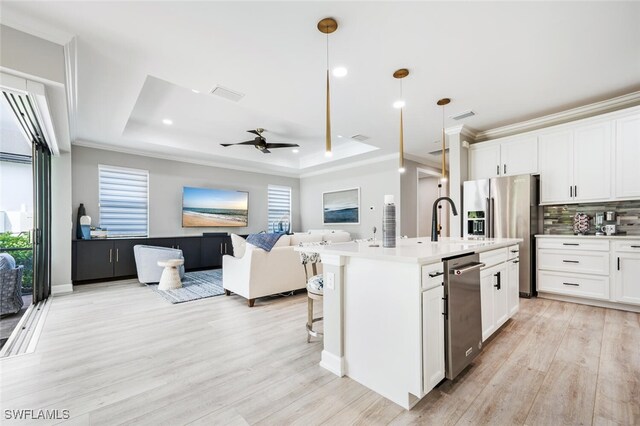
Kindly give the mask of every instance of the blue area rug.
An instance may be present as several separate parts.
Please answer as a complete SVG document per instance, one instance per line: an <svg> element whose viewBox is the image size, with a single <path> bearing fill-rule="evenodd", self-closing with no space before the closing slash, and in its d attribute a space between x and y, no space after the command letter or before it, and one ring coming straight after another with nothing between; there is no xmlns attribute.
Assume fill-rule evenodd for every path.
<svg viewBox="0 0 640 426"><path fill-rule="evenodd" d="M158 284L145 284L150 288L169 302L174 304L192 301L224 294L224 290L222 284L222 269L210 270L191 272L187 272L182 280L182 288L164 291L158 289Z"/></svg>

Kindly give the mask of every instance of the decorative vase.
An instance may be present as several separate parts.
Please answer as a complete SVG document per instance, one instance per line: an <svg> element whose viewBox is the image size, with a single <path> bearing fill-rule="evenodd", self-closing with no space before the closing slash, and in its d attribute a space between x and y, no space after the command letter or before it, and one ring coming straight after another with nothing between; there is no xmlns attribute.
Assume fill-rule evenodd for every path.
<svg viewBox="0 0 640 426"><path fill-rule="evenodd" d="M86 210L83 203L80 203L77 213L76 230L76 239L83 239L83 234L81 226L81 217L86 215Z"/></svg>
<svg viewBox="0 0 640 426"><path fill-rule="evenodd" d="M385 195L383 217L383 247L388 248L392 248L396 247L396 208L394 203L394 199L393 195Z"/></svg>

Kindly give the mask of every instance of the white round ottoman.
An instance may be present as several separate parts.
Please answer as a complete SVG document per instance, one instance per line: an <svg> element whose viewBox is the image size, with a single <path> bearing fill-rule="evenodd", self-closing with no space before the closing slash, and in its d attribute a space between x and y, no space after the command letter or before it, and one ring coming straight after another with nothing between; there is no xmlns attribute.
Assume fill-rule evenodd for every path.
<svg viewBox="0 0 640 426"><path fill-rule="evenodd" d="M158 261L158 265L164 267L159 284L158 289L161 290L168 290L180 288L182 287L182 285L178 269L178 267L184 263L184 259L168 259L170 260Z"/></svg>

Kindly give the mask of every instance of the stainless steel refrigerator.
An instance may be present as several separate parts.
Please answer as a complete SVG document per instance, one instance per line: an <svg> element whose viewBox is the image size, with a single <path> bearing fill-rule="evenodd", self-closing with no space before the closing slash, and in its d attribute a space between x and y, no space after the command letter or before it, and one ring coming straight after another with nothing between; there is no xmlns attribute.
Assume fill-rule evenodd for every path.
<svg viewBox="0 0 640 426"><path fill-rule="evenodd" d="M521 296L528 297L535 295L535 246L534 235L539 232L539 220L540 216L538 198L538 177L528 175L514 176L463 182L463 232L465 237L474 238L520 238L524 240L520 245L520 272L519 283Z"/></svg>

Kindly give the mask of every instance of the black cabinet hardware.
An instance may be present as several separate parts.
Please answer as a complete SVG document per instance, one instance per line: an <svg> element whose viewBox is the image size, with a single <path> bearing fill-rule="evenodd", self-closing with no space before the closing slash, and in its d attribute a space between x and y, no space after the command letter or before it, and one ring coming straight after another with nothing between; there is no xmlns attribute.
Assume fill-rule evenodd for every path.
<svg viewBox="0 0 640 426"><path fill-rule="evenodd" d="M617 270L620 271L621 269L620 257L618 257L617 260Z"/></svg>
<svg viewBox="0 0 640 426"><path fill-rule="evenodd" d="M511 250L511 253L517 253L520 251L518 250Z"/></svg>
<svg viewBox="0 0 640 426"><path fill-rule="evenodd" d="M497 175L500 175L500 168L498 164L497 167Z"/></svg>
<svg viewBox="0 0 640 426"><path fill-rule="evenodd" d="M568 246L579 246L579 243L563 243L563 245Z"/></svg>
<svg viewBox="0 0 640 426"><path fill-rule="evenodd" d="M579 286L579 284L575 283L571 283L563 282L564 285L571 286Z"/></svg>
<svg viewBox="0 0 640 426"><path fill-rule="evenodd" d="M574 188L574 197L575 197L579 196L577 194L577 185L575 185Z"/></svg>
<svg viewBox="0 0 640 426"><path fill-rule="evenodd" d="M442 315L446 318L444 319L448 319L447 301L447 297L443 297L442 299L444 302L443 304L444 312L442 312Z"/></svg>
<svg viewBox="0 0 640 426"><path fill-rule="evenodd" d="M507 172L507 166L505 163L503 169L504 170L504 174L508 173Z"/></svg>
<svg viewBox="0 0 640 426"><path fill-rule="evenodd" d="M634 248L640 248L640 246L636 245L632 245L629 247Z"/></svg>
<svg viewBox="0 0 640 426"><path fill-rule="evenodd" d="M496 277L496 284L493 286L498 290L502 289L501 288L501 272L497 272L497 273L493 275Z"/></svg>
<svg viewBox="0 0 640 426"><path fill-rule="evenodd" d="M519 260L514 260L513 263L515 264L519 263Z"/></svg>
<svg viewBox="0 0 640 426"><path fill-rule="evenodd" d="M563 260L564 263L570 263L577 264L581 263L579 261L569 260Z"/></svg>
<svg viewBox="0 0 640 426"><path fill-rule="evenodd" d="M439 276L444 275L444 272L440 271L442 272L432 272L428 274L430 276L428 277L434 278Z"/></svg>
<svg viewBox="0 0 640 426"><path fill-rule="evenodd" d="M570 198L573 198L573 188L574 187L570 186Z"/></svg>

